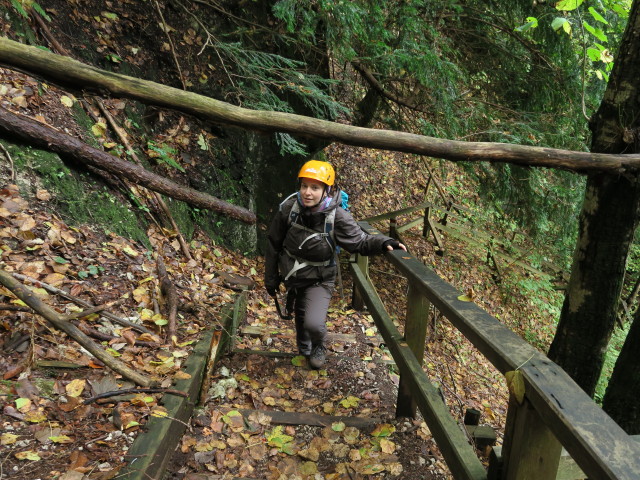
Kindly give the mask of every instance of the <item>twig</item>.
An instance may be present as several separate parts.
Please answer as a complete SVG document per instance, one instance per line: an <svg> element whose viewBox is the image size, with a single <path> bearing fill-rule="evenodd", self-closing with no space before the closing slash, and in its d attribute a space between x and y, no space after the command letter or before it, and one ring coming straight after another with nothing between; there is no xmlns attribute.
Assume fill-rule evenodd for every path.
<svg viewBox="0 0 640 480"><path fill-rule="evenodd" d="M0 149L1 149L8 160L10 165L10 170L11 178L12 182L15 182L16 178L13 161L12 158L7 150L1 142L0 144Z"/></svg>
<svg viewBox="0 0 640 480"><path fill-rule="evenodd" d="M123 299L120 300L93 307L85 310L60 317L64 320L71 320L86 317L95 313L101 312L107 308L123 302Z"/></svg>
<svg viewBox="0 0 640 480"><path fill-rule="evenodd" d="M0 311L9 311L28 312L32 310L27 307L20 306L14 305L0 304Z"/></svg>
<svg viewBox="0 0 640 480"><path fill-rule="evenodd" d="M168 30L168 26L165 20L157 0L154 0L155 7L160 18L162 23L162 29L166 35L169 43L174 61L178 71L179 76L182 86L183 90L186 90L186 86L180 65L177 58L175 51L174 45Z"/></svg>
<svg viewBox="0 0 640 480"><path fill-rule="evenodd" d="M75 297L64 291L43 282L21 274L16 273L12 273L13 277L19 280L29 282L50 292L59 295L76 304L86 308L93 308L95 306L79 298ZM125 319L118 317L112 313L103 311L101 315L121 325L130 327L139 332L153 334L153 332L141 325L136 324Z"/></svg>
<svg viewBox="0 0 640 480"><path fill-rule="evenodd" d="M115 340L121 340L128 343L126 339L122 337L116 337L96 330L79 323L75 325L77 325L79 329L89 336L97 339L101 341L111 342ZM135 340L134 345L144 347L158 347L157 343L138 340Z"/></svg>
<svg viewBox="0 0 640 480"><path fill-rule="evenodd" d="M163 388L128 388L130 389L116 390L118 391L105 392L94 396L84 400L82 404L86 405L95 401L99 399L108 398L127 394L146 393L165 393L184 397L188 397L187 393L179 390Z"/></svg>
<svg viewBox="0 0 640 480"><path fill-rule="evenodd" d="M177 334L177 292L175 286L171 281L168 276L164 262L161 255L157 255L156 261L162 296L163 296L168 313L168 317L167 338L169 343Z"/></svg>

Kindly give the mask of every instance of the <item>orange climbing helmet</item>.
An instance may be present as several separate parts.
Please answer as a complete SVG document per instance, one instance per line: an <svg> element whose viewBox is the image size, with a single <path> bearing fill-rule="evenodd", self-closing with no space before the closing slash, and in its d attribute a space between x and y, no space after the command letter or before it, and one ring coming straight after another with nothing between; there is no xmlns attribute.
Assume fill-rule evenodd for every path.
<svg viewBox="0 0 640 480"><path fill-rule="evenodd" d="M316 160L309 160L303 165L298 174L298 178L309 178L317 180L329 186L333 186L335 181L335 171L331 164L327 162Z"/></svg>

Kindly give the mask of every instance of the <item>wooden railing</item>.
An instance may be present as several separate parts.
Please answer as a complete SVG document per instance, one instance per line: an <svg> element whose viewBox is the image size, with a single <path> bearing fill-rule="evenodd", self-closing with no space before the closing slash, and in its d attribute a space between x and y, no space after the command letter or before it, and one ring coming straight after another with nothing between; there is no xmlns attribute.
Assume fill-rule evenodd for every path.
<svg viewBox="0 0 640 480"><path fill-rule="evenodd" d="M384 255L408 281L408 289L404 335L397 330L369 278L367 257L357 256L350 264L354 279L354 304L365 303L401 372L397 406L397 416L414 415L419 408L455 479L529 479L542 480L558 478L558 467L563 446L589 479L640 479L640 445L624 432L602 409L598 407L562 369L474 303L459 300L460 292L439 277L416 258L398 249ZM510 397L501 455L495 455L488 471L483 467L467 437L422 368L429 308L431 304L447 318L501 373L518 370L524 382L525 394L521 403ZM378 232L365 221L360 224L369 234Z"/></svg>

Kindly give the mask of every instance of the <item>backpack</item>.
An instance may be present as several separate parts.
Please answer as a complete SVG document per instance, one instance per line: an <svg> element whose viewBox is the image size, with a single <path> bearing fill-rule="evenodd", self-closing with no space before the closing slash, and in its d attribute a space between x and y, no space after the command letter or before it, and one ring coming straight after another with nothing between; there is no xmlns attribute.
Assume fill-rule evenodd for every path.
<svg viewBox="0 0 640 480"><path fill-rule="evenodd" d="M299 249L309 240L314 237L320 236L325 238L329 244L333 253L329 260L321 261L312 261L300 258L294 255L285 248L284 252L295 260L293 267L284 278L285 282L299 270L307 266L330 266L336 264L336 258L341 248L336 245L334 229L336 210L335 208L329 211L325 216L324 227L322 232L314 231L301 242ZM288 228L295 226L306 230L310 230L296 222L300 214L300 205L296 198L288 216ZM348 211L348 194L341 190L341 196L338 208L342 208ZM284 204L293 197L298 195L298 191L287 197L280 205L280 210L282 210Z"/></svg>

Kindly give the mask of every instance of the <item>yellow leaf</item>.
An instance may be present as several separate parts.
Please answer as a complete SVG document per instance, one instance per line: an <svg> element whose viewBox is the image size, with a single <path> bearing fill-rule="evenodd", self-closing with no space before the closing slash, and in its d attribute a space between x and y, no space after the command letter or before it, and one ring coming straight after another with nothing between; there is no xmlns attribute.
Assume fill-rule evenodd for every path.
<svg viewBox="0 0 640 480"><path fill-rule="evenodd" d="M69 108L73 106L74 102L73 99L68 96L64 95L60 97L60 101L64 106L69 107Z"/></svg>
<svg viewBox="0 0 640 480"><path fill-rule="evenodd" d="M163 417L167 417L168 413L165 408L160 406L156 406L151 412L151 416L162 418Z"/></svg>
<svg viewBox="0 0 640 480"><path fill-rule="evenodd" d="M348 398L343 399L339 404L345 408L357 407L359 403L359 399L357 397L351 396L346 397Z"/></svg>
<svg viewBox="0 0 640 480"><path fill-rule="evenodd" d="M395 443L391 441L384 438L383 437L380 441L380 447L382 452L384 453L391 454L394 452L396 447Z"/></svg>
<svg viewBox="0 0 640 480"><path fill-rule="evenodd" d="M19 452L15 453L15 457L19 460L23 460L38 461L41 459L38 454L38 453L32 450L28 450L28 451Z"/></svg>
<svg viewBox="0 0 640 480"><path fill-rule="evenodd" d="M48 439L55 443L65 444L72 443L74 443L72 439L66 435L60 435L56 436L52 436L48 437Z"/></svg>
<svg viewBox="0 0 640 480"><path fill-rule="evenodd" d="M66 385L65 389L67 393L70 397L79 397L82 393L86 385L86 379L74 379L70 383Z"/></svg>
<svg viewBox="0 0 640 480"><path fill-rule="evenodd" d="M0 436L0 445L10 445L16 443L18 436L14 434L8 433L2 433Z"/></svg>
<svg viewBox="0 0 640 480"><path fill-rule="evenodd" d="M466 295L461 295L456 298L459 300L465 302L472 302L472 298Z"/></svg>
<svg viewBox="0 0 640 480"><path fill-rule="evenodd" d="M97 137L103 137L106 131L106 124L102 122L97 122L99 123L94 124L91 129L93 134Z"/></svg>
<svg viewBox="0 0 640 480"><path fill-rule="evenodd" d="M523 374L519 369L514 371L505 372L505 376L510 394L517 400L518 404L522 404L524 399L525 391L525 387Z"/></svg>
<svg viewBox="0 0 640 480"><path fill-rule="evenodd" d="M42 408L37 409L39 410L30 411L26 413L24 419L29 422L32 423L39 423L43 422L47 420L46 414L44 412Z"/></svg>

